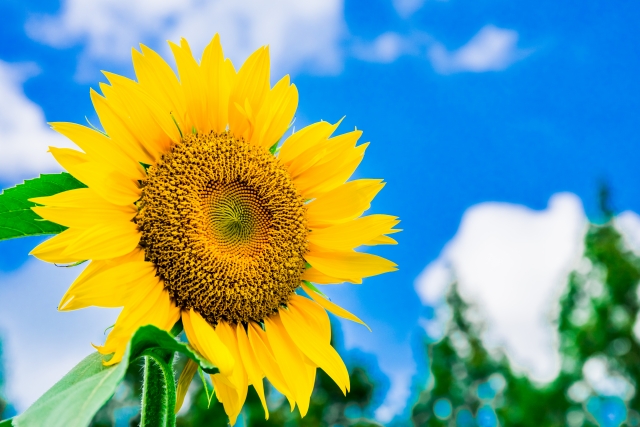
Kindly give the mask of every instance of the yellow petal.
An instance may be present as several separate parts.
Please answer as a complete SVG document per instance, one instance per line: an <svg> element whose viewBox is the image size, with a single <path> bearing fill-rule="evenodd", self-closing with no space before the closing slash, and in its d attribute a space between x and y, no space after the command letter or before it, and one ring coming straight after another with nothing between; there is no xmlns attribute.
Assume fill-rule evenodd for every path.
<svg viewBox="0 0 640 427"><path fill-rule="evenodd" d="M328 311L338 316L361 324L368 328L371 332L371 329L361 320L357 317L341 307L333 303L312 290L308 287L303 284L301 286L310 297L316 302Z"/></svg>
<svg viewBox="0 0 640 427"><path fill-rule="evenodd" d="M126 176L135 179L141 179L145 178L145 173L139 162L133 160L129 157L115 144L105 135L93 129L78 124L72 123L56 122L58 123L50 123L52 129L67 137L82 149L87 155L89 159L99 162L105 162L117 169Z"/></svg>
<svg viewBox="0 0 640 427"><path fill-rule="evenodd" d="M140 293L140 297L127 304L119 316L114 327L109 334L104 346L95 348L102 354L115 354L105 365L112 365L119 362L122 358L128 342L133 334L139 327L147 325L153 325L164 330L169 330L180 319L180 311L172 302L167 291L163 289L162 284L158 281L156 285L148 294L144 293Z"/></svg>
<svg viewBox="0 0 640 427"><path fill-rule="evenodd" d="M329 276L323 273L312 267L308 267L303 273L300 280L305 280L314 283L326 285L329 284L337 284L346 282L360 284L362 283L362 280L355 280L340 278Z"/></svg>
<svg viewBox="0 0 640 427"><path fill-rule="evenodd" d="M239 399L238 395L239 391L230 385L222 374L213 374L211 377L215 393L218 399L223 405L225 412L229 418L230 425L234 426L242 407L238 405Z"/></svg>
<svg viewBox="0 0 640 427"><path fill-rule="evenodd" d="M251 322L248 326L248 335L251 346L260 367L274 387L281 393L286 396L290 404L292 412L295 404L295 397L289 388L283 374L271 348L265 332L255 323Z"/></svg>
<svg viewBox="0 0 640 427"><path fill-rule="evenodd" d="M282 309L279 313L283 324L288 334L299 349L315 364L326 372L342 390L345 395L349 387L349 375L343 361L335 350L325 339L321 331L313 327L315 322L309 322L302 311L293 306L289 306L288 309Z"/></svg>
<svg viewBox="0 0 640 427"><path fill-rule="evenodd" d="M95 274L79 276L64 295L59 305L59 311L67 311L79 309L91 306L106 307L123 307L132 295L149 289L158 284L158 279L155 275L156 271L152 263L143 261L134 261L121 264L117 264L104 268Z"/></svg>
<svg viewBox="0 0 640 427"><path fill-rule="evenodd" d="M382 235L389 234L394 232L393 227L400 222L397 218L393 216L376 214L360 218L344 223L334 225L329 227L312 230L308 237L309 242L327 249L334 250L350 250L368 243Z"/></svg>
<svg viewBox="0 0 640 427"><path fill-rule="evenodd" d="M238 413L244 404L247 395L248 387L248 379L246 369L240 354L236 329L228 323L224 321L220 321L215 329L216 333L225 346L230 352L236 362L234 366L233 372L229 375L222 379L231 384L236 391L234 399L236 399L231 406L238 409Z"/></svg>
<svg viewBox="0 0 640 427"><path fill-rule="evenodd" d="M198 369L198 364L191 359L188 359L180 375L177 386L176 391L176 400L174 413L178 413L182 406L187 392L192 380L196 373Z"/></svg>
<svg viewBox="0 0 640 427"><path fill-rule="evenodd" d="M269 413L264 393L263 380L264 375L262 370L251 347L247 333L248 333L241 324L237 324L236 328L236 332L238 344L238 348L242 361L244 367L247 373L249 384L253 385L262 403L265 414L265 418L269 419Z"/></svg>
<svg viewBox="0 0 640 427"><path fill-rule="evenodd" d="M132 220L136 213L117 209L108 209L93 208L88 206L83 208L49 207L33 207L32 210L42 218L55 223L68 227L82 228L84 229L89 228L97 224L107 224L113 222L127 222Z"/></svg>
<svg viewBox="0 0 640 427"><path fill-rule="evenodd" d="M216 33L211 41L204 50L200 67L205 80L205 88L204 97L207 103L207 116L209 123L209 129L215 132L220 133L225 131L228 123L228 114L229 102L232 80L235 75L235 71L229 60L228 66L225 62L219 35Z"/></svg>
<svg viewBox="0 0 640 427"><path fill-rule="evenodd" d="M172 142L179 142L181 138L179 131L169 112L162 109L150 95L143 90L139 84L132 80L115 74L104 72L112 86L111 92L117 93L121 106L126 111L130 117L129 127L146 149L153 157L155 161L159 160L160 156L169 150ZM110 87L101 85L105 94L109 100L109 95L104 90Z"/></svg>
<svg viewBox="0 0 640 427"><path fill-rule="evenodd" d="M131 252L137 245L141 236L135 223L128 221L126 222L115 222L99 224L84 230L79 236L64 249L63 255L76 258L80 260L85 260L89 259L96 260L114 258Z"/></svg>
<svg viewBox="0 0 640 427"><path fill-rule="evenodd" d="M181 86L183 91L187 108L187 113L191 120L192 125L201 133L208 133L210 129L207 111L207 101L206 80L204 76L200 71L200 67L194 58L190 48L186 39L182 38L179 46L172 42L168 42L170 46L175 58L179 73ZM191 133L191 128L186 131Z"/></svg>
<svg viewBox="0 0 640 427"><path fill-rule="evenodd" d="M200 314L192 309L183 313L183 322L184 328L190 343L205 357L220 370L223 375L229 375L234 371L235 362L229 350L223 343L214 329Z"/></svg>
<svg viewBox="0 0 640 427"><path fill-rule="evenodd" d="M133 64L137 78L142 89L150 95L159 106L160 111L173 117L176 121L184 133L187 129L185 121L186 109L184 95L177 78L170 66L155 51L142 44L140 45L142 53L132 49Z"/></svg>
<svg viewBox="0 0 640 427"><path fill-rule="evenodd" d="M287 306L292 306L299 311L305 313L306 319L314 329L320 333L325 343L330 343L331 339L331 326L329 318L324 308L312 300L299 295L293 294Z"/></svg>
<svg viewBox="0 0 640 427"><path fill-rule="evenodd" d="M296 187L305 199L311 199L319 197L322 194L334 189L343 184L351 177L362 160L369 143L366 143L359 146L350 148L346 150L337 150L327 153L321 160L298 175L295 179Z"/></svg>
<svg viewBox="0 0 640 427"><path fill-rule="evenodd" d="M70 208L75 208L79 209L88 207L106 210L115 210L127 213L135 213L137 210L133 204L126 206L112 204L103 198L91 188L80 188L62 192L51 196L39 197L28 199L32 202L49 207Z"/></svg>
<svg viewBox="0 0 640 427"><path fill-rule="evenodd" d="M266 332L271 348L282 373L283 373L288 386L294 395L300 411L301 416L306 415L309 405L310 397L313 386L309 384L309 379L306 364L302 354L287 332L278 314L265 319Z"/></svg>
<svg viewBox="0 0 640 427"><path fill-rule="evenodd" d="M326 252L322 251L310 244L309 252L305 256L306 261L310 263L314 268L327 275L334 277L345 277L351 280L355 280L397 270L397 265L389 260L375 255L353 251L347 252Z"/></svg>
<svg viewBox="0 0 640 427"><path fill-rule="evenodd" d="M236 106L245 107L246 100L252 112L259 112L267 95L270 88L270 63L268 46L257 50L250 56L239 70L230 94L228 111L229 117L229 129L231 133L237 137L243 137L245 133L250 131L250 124L247 116Z"/></svg>
<svg viewBox="0 0 640 427"><path fill-rule="evenodd" d="M80 282L88 281L93 279L93 277L115 266L132 262L141 262L145 260L145 254L143 249L137 246L133 251L120 257L104 260L96 260L90 261L86 267L76 279L71 287L61 301L59 305L59 310L62 310L68 303L71 299L74 293L72 290L76 284L80 284Z"/></svg>
<svg viewBox="0 0 640 427"><path fill-rule="evenodd" d="M384 186L383 180L371 179L361 179L348 182L320 196L308 204L308 209L307 213L308 225L310 229L320 228L352 220L360 216L370 207L370 203L376 195Z"/></svg>
<svg viewBox="0 0 640 427"><path fill-rule="evenodd" d="M283 143L278 155L279 159L288 167L305 152L310 151L309 157L314 157L317 153L317 146L326 141L329 136L334 132L339 124L332 125L328 122L320 121L303 128L289 136Z"/></svg>
<svg viewBox="0 0 640 427"><path fill-rule="evenodd" d="M85 230L70 228L51 238L43 242L31 250L30 254L43 261L54 263L71 263L79 261L83 261L88 259L70 255L64 253L64 250L82 234Z"/></svg>
<svg viewBox="0 0 640 427"><path fill-rule="evenodd" d="M87 155L71 149L62 149L49 146L49 150L57 161L70 173L76 178L91 188L107 201L117 205L130 205L140 198L141 191L136 180L126 176L117 170L109 167L109 165L88 161Z"/></svg>
<svg viewBox="0 0 640 427"><path fill-rule="evenodd" d="M149 152L140 140L140 135L136 134L131 125L130 118L123 116L126 114L122 100L112 97L109 101L91 88L90 94L94 107L100 119L100 121L105 131L112 141L124 151L132 160L150 164L154 162L155 156Z"/></svg>
<svg viewBox="0 0 640 427"><path fill-rule="evenodd" d="M295 85L290 85L290 80L288 75L279 81L269 93L263 106L256 117L255 127L251 140L252 144L268 149L276 143L284 134L289 127L291 123L298 105L298 92Z"/></svg>
<svg viewBox="0 0 640 427"><path fill-rule="evenodd" d="M398 243L396 240L388 236L379 236L375 238L368 242L364 243L364 245L372 246L377 245L388 245L386 244L394 245ZM397 230L395 231L399 231L401 230Z"/></svg>

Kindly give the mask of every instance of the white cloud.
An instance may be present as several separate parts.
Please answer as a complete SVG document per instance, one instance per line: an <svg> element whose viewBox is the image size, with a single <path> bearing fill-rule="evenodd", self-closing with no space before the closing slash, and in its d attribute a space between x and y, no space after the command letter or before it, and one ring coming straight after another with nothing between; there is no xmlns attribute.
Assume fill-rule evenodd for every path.
<svg viewBox="0 0 640 427"><path fill-rule="evenodd" d="M517 47L518 33L512 30L498 28L492 25L486 25L464 45L455 51L450 52L440 43L436 43L429 49L429 57L435 70L440 73L445 74L460 72L475 72L502 71L512 64L528 55L530 51L522 50Z"/></svg>
<svg viewBox="0 0 640 427"><path fill-rule="evenodd" d="M630 211L625 211L615 217L615 225L623 237L624 242L628 249L640 256L640 216L634 212Z"/></svg>
<svg viewBox="0 0 640 427"><path fill-rule="evenodd" d="M356 44L353 49L355 56L360 59L371 62L389 63L393 62L408 51L412 47L407 39L395 32L386 32L376 38L373 42Z"/></svg>
<svg viewBox="0 0 640 427"><path fill-rule="evenodd" d="M237 66L255 49L269 43L275 73L288 73L303 69L316 73L338 72L342 62L339 45L345 31L342 0L319 0L307 1L285 0L222 0L214 1L192 0L64 0L60 15L35 17L28 22L27 31L33 38L57 47L64 47L79 43L85 44L79 72L81 77L93 77L99 63L107 61L129 62L131 48L141 42L169 53L164 40L179 41L179 37L187 37L197 56L216 32L220 32L225 52Z"/></svg>
<svg viewBox="0 0 640 427"><path fill-rule="evenodd" d="M443 44L434 40L429 34L422 32L415 32L405 35L393 32L383 33L372 41L365 42L357 40L351 45L351 54L357 58L365 61L383 63L392 63L402 56L427 57L430 61L435 71L441 74L450 74L460 72L478 72L500 71L505 69L514 63L530 54L532 50L525 50L517 48L518 34L515 30L501 29L491 25L486 25L463 46L452 52L447 51Z"/></svg>
<svg viewBox="0 0 640 427"><path fill-rule="evenodd" d="M582 241L586 227L586 220L580 200L574 194L553 195L546 210L535 211L519 205L492 202L476 205L466 212L456 236L444 249L439 259L430 264L416 281L416 289L423 303L432 304L441 298L451 280L452 274L457 278L461 295L475 304L489 325L483 339L490 348L503 347L515 367L529 372L533 378L543 381L553 378L559 370L559 356L557 350L557 333L550 322L557 309L559 296L568 274L580 258L582 251Z"/></svg>
<svg viewBox="0 0 640 427"><path fill-rule="evenodd" d="M21 411L25 409L86 356L94 351L90 343L102 344L104 340L103 330L114 323L118 310L108 309L88 309L70 312L57 312L57 303L73 280L83 268L60 268L32 259L20 269L11 273L0 273L0 338L2 339L7 380L6 386L9 399Z"/></svg>
<svg viewBox="0 0 640 427"><path fill-rule="evenodd" d="M405 18L409 16L421 8L424 4L426 0L393 0L392 2L394 7L400 16Z"/></svg>
<svg viewBox="0 0 640 427"><path fill-rule="evenodd" d="M61 171L60 167L47 151L49 146L67 147L72 144L65 138L52 131L46 124L44 114L41 108L25 96L22 85L25 80L37 72L37 67L32 64L10 64L0 60L0 127L0 181L16 183L26 178L31 178L40 173Z"/></svg>

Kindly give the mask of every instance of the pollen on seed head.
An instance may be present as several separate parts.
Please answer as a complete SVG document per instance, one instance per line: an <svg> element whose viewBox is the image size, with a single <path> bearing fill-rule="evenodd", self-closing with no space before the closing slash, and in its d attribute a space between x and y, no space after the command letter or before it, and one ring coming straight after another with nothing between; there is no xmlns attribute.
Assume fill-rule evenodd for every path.
<svg viewBox="0 0 640 427"><path fill-rule="evenodd" d="M269 153L227 133L191 135L175 146L155 165L148 168L148 176L144 183L136 221L142 234L141 244L145 249L147 259L153 262L173 301L182 309L192 308L213 324L221 320L239 322L260 321L288 302L300 282L300 277L305 267L304 255L307 250L304 200L298 194L287 170Z"/></svg>

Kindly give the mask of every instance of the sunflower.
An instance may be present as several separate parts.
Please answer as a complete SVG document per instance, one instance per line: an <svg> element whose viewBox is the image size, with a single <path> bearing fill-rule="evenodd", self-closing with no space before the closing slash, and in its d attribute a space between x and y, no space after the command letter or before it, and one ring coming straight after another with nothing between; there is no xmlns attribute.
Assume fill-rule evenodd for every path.
<svg viewBox="0 0 640 427"><path fill-rule="evenodd" d="M367 144L356 145L362 133L357 130L333 137L339 123L318 122L287 135L297 107L298 93L287 75L271 87L269 47L260 48L250 56L238 71L225 57L217 34L205 49L199 62L195 60L186 40L171 45L180 79L157 53L145 46L131 52L137 81L105 72L109 84L100 84L102 95L92 90L90 95L104 131L71 123L52 123L53 129L71 139L81 150L50 147L57 162L87 187L31 200L41 206L32 208L40 217L69 228L36 247L31 254L50 263L90 262L62 298L58 310L67 311L93 306L123 308L99 352L112 357L105 364L118 364L132 335L141 326L150 324L168 331L181 319L189 344L220 370L210 379L233 425L245 401L249 384L257 390L268 418L263 381L265 377L305 416L319 366L347 393L350 379L342 359L330 344L331 330L327 312L362 323L357 317L329 301L313 284L361 283L363 278L395 270L395 264L381 257L353 250L359 246L397 243L387 235L396 232L397 217L385 215L362 216L384 184L381 179L349 179L362 160Z"/></svg>

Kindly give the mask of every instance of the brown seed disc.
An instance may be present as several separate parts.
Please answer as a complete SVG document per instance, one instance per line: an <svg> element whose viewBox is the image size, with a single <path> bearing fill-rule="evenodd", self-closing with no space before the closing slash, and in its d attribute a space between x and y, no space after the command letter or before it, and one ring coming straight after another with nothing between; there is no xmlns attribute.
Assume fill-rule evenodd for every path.
<svg viewBox="0 0 640 427"><path fill-rule="evenodd" d="M300 277L305 267L304 255L307 251L304 201L298 193L288 172L272 154L226 133L204 135L191 135L175 146L156 164L148 168L136 221L142 234L141 244L145 249L147 259L154 263L173 301L182 309L194 309L212 324L222 320L233 322L261 321L287 302L300 283Z"/></svg>

